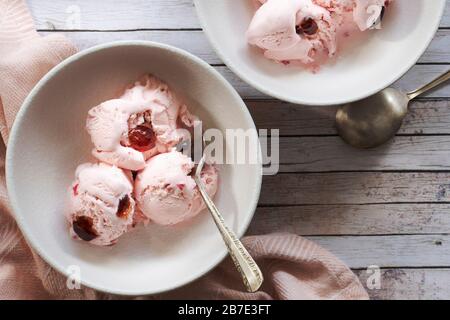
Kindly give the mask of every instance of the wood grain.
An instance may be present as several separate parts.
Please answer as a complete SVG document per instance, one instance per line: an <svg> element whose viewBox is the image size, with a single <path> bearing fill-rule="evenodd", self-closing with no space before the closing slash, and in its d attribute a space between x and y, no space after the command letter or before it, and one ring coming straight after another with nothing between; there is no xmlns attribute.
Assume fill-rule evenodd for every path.
<svg viewBox="0 0 450 320"><path fill-rule="evenodd" d="M401 300L436 300L434 299L446 300L450 299L450 291L447 284L450 283L450 269L437 268L435 269L398 269L381 269L381 289L371 289L367 288L367 282L368 278L371 274L364 270L355 270L365 288L366 287L371 299L378 300L384 299Z"/></svg>
<svg viewBox="0 0 450 320"><path fill-rule="evenodd" d="M211 64L222 64L222 62L217 56L201 30L185 30L181 31L167 30L153 30L151 31L102 32L62 32L60 33L72 40L79 50L86 49L96 45L103 44L108 42L124 40L143 40L161 42L178 47L194 54ZM447 59L450 63L450 52L447 57L440 49L442 44L440 42L448 42L450 46L450 30L447 38L447 31L443 38L445 39L435 44L435 48L432 48L428 55L432 59ZM53 33L44 31L40 34L45 35Z"/></svg>
<svg viewBox="0 0 450 320"><path fill-rule="evenodd" d="M444 203L450 201L450 172L371 172L357 172L343 173L336 173L279 174L275 176L264 176L260 199L260 205L267 206L281 206L315 204L341 204L396 203Z"/></svg>
<svg viewBox="0 0 450 320"><path fill-rule="evenodd" d="M68 15L67 9L74 5L78 5L82 12L82 22L81 29L86 30L125 30L148 29L184 29L201 28L197 19L194 6L192 0L154 0L150 1L142 0L130 0L126 1L116 0L102 1L80 0L60 0L56 1L46 0L27 0L28 3L37 22L38 29L56 29L63 30L67 27L66 22ZM441 22L441 27L450 27L450 11L447 5L447 9Z"/></svg>
<svg viewBox="0 0 450 320"><path fill-rule="evenodd" d="M436 34L433 40L424 55L420 58L419 63L449 63L448 55L450 54L448 48L450 48L450 41L449 37L450 33L450 30L447 29L443 30L439 30Z"/></svg>
<svg viewBox="0 0 450 320"><path fill-rule="evenodd" d="M370 171L389 170L394 171L450 170L450 136L414 136L404 137L400 136L395 138L381 147L365 150L356 149L348 145L339 137L280 137L280 172L316 172L339 171Z"/></svg>
<svg viewBox="0 0 450 320"><path fill-rule="evenodd" d="M418 234L445 234L450 232L450 204L374 204L370 205L311 205L280 207L259 207L256 212L256 217L251 224L247 234L251 235L266 234L274 232L288 232L303 235L373 235Z"/></svg>
<svg viewBox="0 0 450 320"><path fill-rule="evenodd" d="M450 235L396 235L394 236L308 236L307 238L317 243L332 252L352 268L366 268L371 265L375 265L386 268L393 267L422 267L431 266L450 267Z"/></svg>
<svg viewBox="0 0 450 320"><path fill-rule="evenodd" d="M337 133L334 126L336 107L323 107L321 108L295 105L275 100L248 100L247 105L251 112L257 126L261 128L273 129L278 128L282 136L325 135L336 135ZM411 135L432 134L437 135L450 134L450 100L433 100L431 101L418 101L412 102L408 113L399 132L400 135L404 134Z"/></svg>
<svg viewBox="0 0 450 320"><path fill-rule="evenodd" d="M119 0L98 1L86 0L60 0L56 1L46 0L26 0L36 20L37 28L43 30L62 30L67 29L67 19L70 15L70 8L77 6L81 11L82 17L81 30L125 30L148 29L180 29L201 28L196 16L193 0L129 0L125 1Z"/></svg>

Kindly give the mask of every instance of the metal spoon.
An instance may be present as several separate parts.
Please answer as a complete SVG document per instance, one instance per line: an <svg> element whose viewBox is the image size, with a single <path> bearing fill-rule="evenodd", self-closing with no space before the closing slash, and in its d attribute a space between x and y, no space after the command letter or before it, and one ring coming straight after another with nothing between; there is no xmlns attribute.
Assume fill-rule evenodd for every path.
<svg viewBox="0 0 450 320"><path fill-rule="evenodd" d="M208 194L201 178L201 173L206 161L205 153L203 152L202 157L192 175L192 176L196 183L206 206L210 212L217 227L222 237L230 255L238 271L242 276L244 284L248 292L256 292L261 286L264 280L261 270L241 242L236 236L233 231L228 228L223 217ZM175 148L179 151L184 150L190 142L183 141ZM194 153L191 151L191 158ZM205 146L205 141L202 142Z"/></svg>
<svg viewBox="0 0 450 320"><path fill-rule="evenodd" d="M341 106L338 110L336 116L336 126L339 134L344 141L353 146L359 148L371 148L379 146L392 139L400 128L408 110L408 105L411 100L445 82L450 79L450 71L447 72L423 87L414 91L409 93L405 93L393 88L387 88L376 94L365 99L349 104Z"/></svg>

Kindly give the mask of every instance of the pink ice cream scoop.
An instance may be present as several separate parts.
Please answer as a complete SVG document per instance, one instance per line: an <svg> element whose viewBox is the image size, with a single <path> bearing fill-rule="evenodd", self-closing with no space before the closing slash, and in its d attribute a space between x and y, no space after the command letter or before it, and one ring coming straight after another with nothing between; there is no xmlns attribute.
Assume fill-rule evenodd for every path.
<svg viewBox="0 0 450 320"><path fill-rule="evenodd" d="M331 57L336 53L336 25L329 11L310 0L261 0L262 5L255 14L247 31L247 38L249 43L263 49L266 57L280 62L297 61L306 64L314 62L317 56L325 55Z"/></svg>
<svg viewBox="0 0 450 320"><path fill-rule="evenodd" d="M146 217L157 224L164 225L173 225L187 220L195 216L205 208L204 204L198 189L194 180L190 174L195 165L190 158L177 151L171 151L171 152L160 154L153 157L147 162L145 169L140 172L137 177L135 183L135 197L139 208ZM213 166L205 166L202 172L201 177L206 187L208 193L212 198L217 191L218 179L218 174L217 169Z"/></svg>
<svg viewBox="0 0 450 320"><path fill-rule="evenodd" d="M180 141L186 134L180 126L191 127L199 120L194 116L190 114L186 107L172 90L163 81L151 76L146 76L127 89L120 98L107 101L93 108L89 112L86 126L94 146L93 155L101 161L129 170L140 170L144 168L146 160L158 153L166 152Z"/></svg>
<svg viewBox="0 0 450 320"><path fill-rule="evenodd" d="M134 223L135 207L135 202L132 196L133 189L131 173L127 173L121 169L107 164L99 163L101 164L84 164L79 166L76 171L76 177L70 188L70 204L67 217L70 224L70 233L73 238L86 241L92 244L102 246L107 246L115 244L119 237L131 229Z"/></svg>
<svg viewBox="0 0 450 320"><path fill-rule="evenodd" d="M261 5L256 12L247 31L247 39L249 43L262 49L267 58L286 64L293 61L308 65L321 65L329 58L336 56L340 39L342 34L347 38L353 30L365 31L375 25L377 21L383 18L385 9L392 0L257 0Z"/></svg>

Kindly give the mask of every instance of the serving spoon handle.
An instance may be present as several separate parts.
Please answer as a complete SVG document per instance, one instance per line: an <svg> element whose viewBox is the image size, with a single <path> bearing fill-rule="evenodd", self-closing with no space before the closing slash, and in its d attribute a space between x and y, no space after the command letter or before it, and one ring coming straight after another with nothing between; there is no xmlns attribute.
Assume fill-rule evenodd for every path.
<svg viewBox="0 0 450 320"><path fill-rule="evenodd" d="M411 100L423 94L428 91L445 82L450 79L450 70L449 70L428 84L414 91L407 94L408 98Z"/></svg>

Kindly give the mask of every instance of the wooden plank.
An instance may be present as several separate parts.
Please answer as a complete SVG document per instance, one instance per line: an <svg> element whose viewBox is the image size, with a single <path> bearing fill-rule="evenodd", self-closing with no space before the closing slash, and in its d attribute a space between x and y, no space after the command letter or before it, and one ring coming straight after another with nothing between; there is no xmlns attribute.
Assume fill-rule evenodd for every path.
<svg viewBox="0 0 450 320"><path fill-rule="evenodd" d="M117 32L60 32L68 38L72 40L79 50L83 50L93 46L113 41L130 40L143 40L160 42L175 46L190 52L198 56L211 64L221 64L222 62L215 53L201 30L187 30L179 31L155 30L153 31L139 31ZM438 49L437 53L430 52L430 56L441 60L443 56ZM39 32L43 35L47 35L52 32ZM450 45L450 30L447 38ZM450 52L447 59L450 63Z"/></svg>
<svg viewBox="0 0 450 320"><path fill-rule="evenodd" d="M419 63L446 63L450 62L449 59L450 52L449 52L448 48L450 48L450 30L446 29L444 30L439 30L435 36L433 40L422 57L420 58Z"/></svg>
<svg viewBox="0 0 450 320"><path fill-rule="evenodd" d="M443 17L441 21L440 27L443 28L450 28L450 6L448 2L447 1L445 11Z"/></svg>
<svg viewBox="0 0 450 320"><path fill-rule="evenodd" d="M449 65L415 65L398 81L392 86L405 91L413 90L427 83L449 70ZM267 99L268 97L241 80L226 67L222 66L215 67L234 87L244 98L251 99ZM423 95L423 97L434 98L438 97L445 98L450 98L450 85L444 85L439 88L427 94Z"/></svg>
<svg viewBox="0 0 450 320"><path fill-rule="evenodd" d="M56 1L48 0L27 0L29 6L36 21L37 28L43 30L58 30L73 29L68 24L68 20L74 10L79 10L81 19L81 23L80 30L124 30L147 29L171 29L200 28L192 0L130 0L126 1L118 0L101 1L81 0L60 0Z"/></svg>
<svg viewBox="0 0 450 320"><path fill-rule="evenodd" d="M251 112L256 124L259 128L280 129L280 135L287 136L318 135L337 135L334 125L335 117L337 107L320 107L322 108L295 105L275 100L248 100L247 104ZM411 103L409 112L398 134L450 134L450 100L437 100L435 101L416 101Z"/></svg>
<svg viewBox="0 0 450 320"><path fill-rule="evenodd" d="M56 1L48 0L27 0L35 18L39 29L67 29L67 19L70 15L70 7L76 5L81 9L82 19L81 29L88 30L124 30L166 28L174 29L189 28L200 28L196 15L193 0L134 0L122 1L118 0L100 1L78 0L60 0ZM450 7L448 4L445 13L441 23L441 27L450 27Z"/></svg>
<svg viewBox="0 0 450 320"><path fill-rule="evenodd" d="M371 298L375 300L446 300L450 299L450 289L448 285L450 282L450 269L437 268L439 269L382 269L381 274L380 289L373 288L369 289L367 283L368 277L372 274L366 270L355 270L362 283L366 288Z"/></svg>
<svg viewBox="0 0 450 320"><path fill-rule="evenodd" d="M279 232L288 232L306 236L317 235L378 235L401 234L441 234L450 233L450 204L377 204L373 205L313 205L281 207L259 207L247 233L249 235L265 234Z"/></svg>
<svg viewBox="0 0 450 320"><path fill-rule="evenodd" d="M105 32L61 32L67 37L73 41L77 46L81 50L100 44L120 40L133 40L137 39L161 42L176 46L186 50L200 57L211 64L218 64L222 63L213 50L202 31L196 30L185 30L181 31L165 30L155 30L151 31ZM426 52L419 61L421 63L450 63L450 52L448 49L450 46L450 30L440 30L434 39ZM49 34L49 32L40 32L44 35Z"/></svg>
<svg viewBox="0 0 450 320"><path fill-rule="evenodd" d="M313 241L332 252L343 261L351 268L367 268L368 266L375 265L382 268L403 267L427 267L431 266L450 267L450 235L397 235L395 236L308 236L307 238Z"/></svg>
<svg viewBox="0 0 450 320"><path fill-rule="evenodd" d="M444 202L450 202L450 172L432 173L415 173L405 172L399 173L383 172L358 172L344 173L279 174L274 176L264 176L260 199L260 205L267 206L281 205L332 204L405 203Z"/></svg>
<svg viewBox="0 0 450 320"><path fill-rule="evenodd" d="M381 147L364 150L354 148L345 143L340 137L280 137L280 172L313 172L348 171L408 170L412 171L429 170L450 170L450 136L413 136L405 137L401 136L393 139Z"/></svg>

